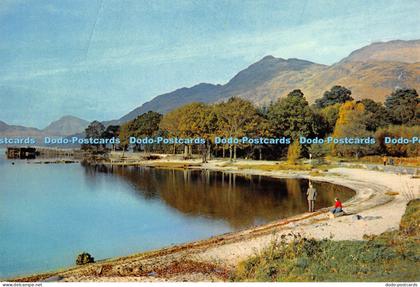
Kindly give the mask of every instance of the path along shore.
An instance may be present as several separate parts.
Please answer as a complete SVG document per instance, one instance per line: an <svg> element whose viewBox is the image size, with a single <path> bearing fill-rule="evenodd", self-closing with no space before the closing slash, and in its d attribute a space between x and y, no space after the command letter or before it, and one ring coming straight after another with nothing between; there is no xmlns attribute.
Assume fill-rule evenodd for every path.
<svg viewBox="0 0 420 287"><path fill-rule="evenodd" d="M364 235L375 235L389 230L398 229L400 220L409 200L420 197L420 179L407 175L394 174L357 168L334 168L322 173L322 176L311 176L309 171L266 171L243 167L251 161L239 161L235 164L241 165L241 170L221 160L216 160L201 165L198 160L182 161L157 160L153 161L138 162L137 164L159 167L166 166L168 162L200 169L217 170L241 174L263 175L278 178L302 178L333 183L351 188L356 192L355 196L343 204L345 211L351 215L334 218L329 218L328 209L323 209L313 213L307 213L285 219L278 220L264 225L237 232L220 235L207 239L124 257L106 260L84 266L70 268L63 270L14 279L20 281L174 281L219 281L228 280L229 274L239 262L267 247L275 239L291 233L298 234L308 238L342 240L362 240ZM355 218L354 214L361 215L360 219ZM275 164L275 162L266 162L266 164Z"/></svg>

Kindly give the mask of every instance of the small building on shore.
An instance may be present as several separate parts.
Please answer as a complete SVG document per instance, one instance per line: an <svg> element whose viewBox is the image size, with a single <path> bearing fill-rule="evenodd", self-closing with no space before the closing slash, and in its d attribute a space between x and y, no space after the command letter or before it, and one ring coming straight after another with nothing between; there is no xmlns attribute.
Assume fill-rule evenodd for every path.
<svg viewBox="0 0 420 287"><path fill-rule="evenodd" d="M6 154L8 159L33 159L36 157L37 153L36 148L32 147L7 147L7 149Z"/></svg>

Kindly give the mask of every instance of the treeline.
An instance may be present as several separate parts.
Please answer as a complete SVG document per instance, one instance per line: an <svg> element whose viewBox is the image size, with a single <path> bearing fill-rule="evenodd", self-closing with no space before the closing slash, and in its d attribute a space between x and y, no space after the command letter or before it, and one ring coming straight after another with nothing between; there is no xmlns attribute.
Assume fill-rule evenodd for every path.
<svg viewBox="0 0 420 287"><path fill-rule="evenodd" d="M134 145L135 150L151 152L184 153L186 157L194 153L202 153L210 156L235 158L240 157L258 159L276 159L287 156L292 159L310 155L315 158L327 155L351 157L369 155L412 156L419 156L418 144L384 144L383 138L387 136L397 138L402 137L409 138L420 135L420 100L417 91L413 89L398 89L388 96L384 104L368 99L356 101L352 98L350 90L342 86L334 86L310 106L300 89L292 90L286 97L281 98L267 106L257 107L250 102L241 98L233 97L223 102L213 104L191 103L180 107L164 115L150 111L120 126L110 126L106 129L98 122L93 122L86 130L86 135L93 137L119 137L120 141L118 148L126 149L130 146L129 137L163 137L192 138L199 137L205 139L205 144L199 145ZM325 138L329 136L340 138L348 137L357 138L373 137L376 143L372 145L339 145L299 144L300 137L315 138ZM214 144L214 137L235 138L276 138L285 137L290 139L291 145L249 144Z"/></svg>

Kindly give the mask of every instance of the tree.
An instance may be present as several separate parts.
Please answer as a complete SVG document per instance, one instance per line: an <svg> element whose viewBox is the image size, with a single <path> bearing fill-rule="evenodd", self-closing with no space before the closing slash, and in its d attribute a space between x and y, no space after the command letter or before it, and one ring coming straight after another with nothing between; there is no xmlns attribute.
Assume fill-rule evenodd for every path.
<svg viewBox="0 0 420 287"><path fill-rule="evenodd" d="M344 103L347 101L352 101L353 99L351 96L351 90L348 89L342 86L337 85L332 87L330 91L325 91L322 98L318 99L315 101L315 105L319 108L323 108L338 103Z"/></svg>
<svg viewBox="0 0 420 287"><path fill-rule="evenodd" d="M378 103L370 99L364 99L360 102L364 105L365 109L366 129L369 131L376 131L378 128L386 126L390 124L390 116L388 112L385 108L381 103Z"/></svg>
<svg viewBox="0 0 420 287"><path fill-rule="evenodd" d="M309 105L304 96L299 90L294 90L285 97L280 99L269 107L267 116L274 134L277 136L286 136L296 140L301 136L307 136L315 134L317 129L316 125L318 121L315 120L314 113L310 108Z"/></svg>
<svg viewBox="0 0 420 287"><path fill-rule="evenodd" d="M85 133L87 138L91 137L94 138L100 138L105 130L105 129L104 125L100 122L95 120L96 121L91 122L87 128L85 129Z"/></svg>
<svg viewBox="0 0 420 287"><path fill-rule="evenodd" d="M296 89L292 91L288 94L288 96L303 97L304 97L304 93L299 89Z"/></svg>
<svg viewBox="0 0 420 287"><path fill-rule="evenodd" d="M252 137L258 138L262 137L263 138L269 138L273 137L273 133L270 126L270 123L267 116L268 111L268 107L263 107L257 110L257 115L256 119L258 128L254 129L253 131L249 131L249 135ZM257 150L258 152L258 159L261 160L263 159L263 149L267 148L269 146L264 144L259 144L253 145L252 153L253 152Z"/></svg>
<svg viewBox="0 0 420 287"><path fill-rule="evenodd" d="M100 138L102 137L105 130L105 129L104 125L100 122L95 120L96 121L91 122L87 128L86 127L85 132L86 138ZM88 149L92 148L92 145L88 144L83 144L82 147L82 149ZM96 150L98 150L98 145L96 145Z"/></svg>
<svg viewBox="0 0 420 287"><path fill-rule="evenodd" d="M143 137L151 137L156 136L159 130L159 126L162 116L160 113L149 111L148 112L140 115L129 123L129 132L130 136L133 136L138 138Z"/></svg>
<svg viewBox="0 0 420 287"><path fill-rule="evenodd" d="M333 138L366 138L372 136L372 134L366 130L365 115L365 108L363 104L359 102L352 101L344 103L340 108L338 120L337 120L333 135ZM367 144L332 144L333 153L341 155L348 156L358 156L369 153L373 150L374 146Z"/></svg>
<svg viewBox="0 0 420 287"><path fill-rule="evenodd" d="M152 111L148 111L148 112L140 115L136 118L130 122L130 131L132 132L132 136L139 137L149 136L150 137L156 135L156 134L159 129L159 125L162 118L162 114Z"/></svg>
<svg viewBox="0 0 420 287"><path fill-rule="evenodd" d="M287 156L287 158L288 162L292 164L296 164L296 163L299 158L301 154L301 146L299 142L299 140L295 140L291 145L289 145Z"/></svg>
<svg viewBox="0 0 420 287"><path fill-rule="evenodd" d="M160 128L167 134L174 137L201 137L207 139L213 134L215 129L216 117L212 107L202 103L191 103L173 110L170 112L164 115L160 124ZM192 153L192 149L191 145L184 145L184 152L186 156Z"/></svg>
<svg viewBox="0 0 420 287"><path fill-rule="evenodd" d="M79 254L76 259L76 265L83 265L95 262L93 257L88 253L86 252L82 252L84 253Z"/></svg>
<svg viewBox="0 0 420 287"><path fill-rule="evenodd" d="M119 137L120 127L121 126L115 125L111 125L109 126L108 126L104 132L103 131L102 137L108 139L117 138ZM115 147L114 143L113 145L113 149Z"/></svg>
<svg viewBox="0 0 420 287"><path fill-rule="evenodd" d="M403 138L409 139L420 134L420 126L416 126L389 126L381 128L376 131L375 136L379 144L379 152L392 156L403 156L416 157L420 156L420 148L418 148L418 143L393 143L385 144L385 137L389 137L394 139L398 139Z"/></svg>
<svg viewBox="0 0 420 287"><path fill-rule="evenodd" d="M415 89L398 89L391 94L391 95L387 97L385 102L385 106L391 116L393 124L399 124L416 125L420 124L420 101L418 93Z"/></svg>
<svg viewBox="0 0 420 287"><path fill-rule="evenodd" d="M217 117L213 106L210 106L203 103L193 103L186 106L183 110L187 116L183 118L180 124L180 130L186 135L190 137L199 137L204 139L205 143L199 146L199 151L201 154L203 163L207 162L207 158L211 153L212 142L211 141L215 134L217 121ZM190 144L189 149L190 155L192 147Z"/></svg>
<svg viewBox="0 0 420 287"><path fill-rule="evenodd" d="M325 134L330 134L333 132L336 122L338 118L339 110L342 104L340 103L335 103L337 104L330 105L325 107L320 110L319 111L325 122Z"/></svg>
<svg viewBox="0 0 420 287"><path fill-rule="evenodd" d="M123 153L127 149L129 145L130 129L130 122L128 122L121 125L120 128L119 134L120 144L123 149Z"/></svg>
<svg viewBox="0 0 420 287"><path fill-rule="evenodd" d="M240 138L249 135L249 133L257 129L259 116L257 110L251 102L237 97L232 97L227 101L216 105L215 109L217 120L218 133L226 138L232 137L235 138ZM230 155L230 160L235 159L236 161L237 144L229 145Z"/></svg>

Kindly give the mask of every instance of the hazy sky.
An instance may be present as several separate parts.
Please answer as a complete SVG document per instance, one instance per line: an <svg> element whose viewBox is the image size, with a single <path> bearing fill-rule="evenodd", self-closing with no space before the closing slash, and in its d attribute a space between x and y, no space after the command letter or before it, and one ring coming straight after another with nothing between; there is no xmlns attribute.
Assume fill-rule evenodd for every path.
<svg viewBox="0 0 420 287"><path fill-rule="evenodd" d="M69 113L88 120L105 120L118 118L155 96L185 86L191 86L201 82L225 83L240 70L267 55L285 58L295 57L329 65L346 56L353 50L373 42L397 39L420 39L420 1L357 1L353 0L343 1L243 1L173 1L72 0L44 1L0 0L0 119L10 124L19 124L43 128L51 121Z"/></svg>

